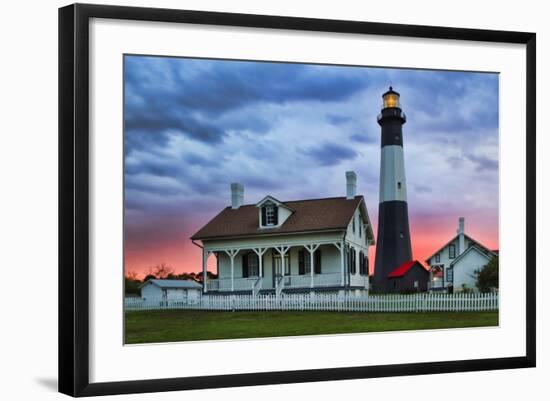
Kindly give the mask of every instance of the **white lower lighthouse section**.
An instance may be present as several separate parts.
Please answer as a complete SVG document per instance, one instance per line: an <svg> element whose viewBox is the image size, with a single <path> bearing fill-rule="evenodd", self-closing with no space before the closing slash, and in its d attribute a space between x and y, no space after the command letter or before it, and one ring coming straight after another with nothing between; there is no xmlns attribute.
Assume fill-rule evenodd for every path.
<svg viewBox="0 0 550 401"><path fill-rule="evenodd" d="M398 145L387 145L382 147L381 152L380 190L380 203L388 201L407 201L407 194L405 172L403 147Z"/></svg>

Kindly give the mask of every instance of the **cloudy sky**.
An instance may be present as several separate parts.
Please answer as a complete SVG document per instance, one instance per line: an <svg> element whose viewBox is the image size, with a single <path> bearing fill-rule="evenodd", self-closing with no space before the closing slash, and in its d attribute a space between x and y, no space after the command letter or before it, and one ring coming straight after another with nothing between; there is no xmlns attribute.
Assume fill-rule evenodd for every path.
<svg viewBox="0 0 550 401"><path fill-rule="evenodd" d="M498 74L215 60L132 56L125 56L125 269L145 274L150 267L165 262L177 272L200 270L200 251L188 238L230 202L230 182L241 182L245 188L245 203L255 203L269 193L281 201L345 195L345 170L355 170L358 176L358 192L365 196L370 217L376 231L378 212L378 184L380 165L380 128L375 120L381 106L381 96L391 84L401 95L401 105L409 120L404 127L404 142L413 256L422 261L455 234L459 215L465 217L467 233L491 248L498 248ZM374 263L374 246L370 255Z"/></svg>

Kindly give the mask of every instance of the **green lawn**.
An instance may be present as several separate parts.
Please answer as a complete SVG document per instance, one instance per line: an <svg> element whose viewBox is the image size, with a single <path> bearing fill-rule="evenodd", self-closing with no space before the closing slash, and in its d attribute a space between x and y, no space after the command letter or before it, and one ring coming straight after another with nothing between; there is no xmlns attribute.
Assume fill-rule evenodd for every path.
<svg viewBox="0 0 550 401"><path fill-rule="evenodd" d="M498 312L438 312L416 313L370 313L348 312L292 312L288 311L250 312L233 312L174 310L159 310L157 311L136 311L126 312L125 339L127 344L200 340L248 338L307 335L388 331L493 326L498 325Z"/></svg>

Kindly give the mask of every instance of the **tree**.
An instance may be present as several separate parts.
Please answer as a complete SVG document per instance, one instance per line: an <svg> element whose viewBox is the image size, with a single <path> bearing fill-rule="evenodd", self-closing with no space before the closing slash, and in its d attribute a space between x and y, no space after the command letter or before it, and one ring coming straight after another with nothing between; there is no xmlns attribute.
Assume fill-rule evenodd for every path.
<svg viewBox="0 0 550 401"><path fill-rule="evenodd" d="M125 293L128 294L140 294L139 287L141 283L137 277L137 273L133 271L127 271L125 275Z"/></svg>
<svg viewBox="0 0 550 401"><path fill-rule="evenodd" d="M152 279L156 279L156 276L151 273L148 274L144 277L143 282L147 282L147 281Z"/></svg>
<svg viewBox="0 0 550 401"><path fill-rule="evenodd" d="M489 292L493 291L499 287L499 267L498 256L495 256L481 269L474 272L474 277L476 280L476 286L480 292Z"/></svg>
<svg viewBox="0 0 550 401"><path fill-rule="evenodd" d="M160 263L162 264L155 266L152 270L154 276L159 279L169 279L173 278L173 269L169 266L164 263Z"/></svg>
<svg viewBox="0 0 550 401"><path fill-rule="evenodd" d="M129 271L127 271L125 275L126 278L133 281L139 281L138 276L138 275L135 271L131 270Z"/></svg>

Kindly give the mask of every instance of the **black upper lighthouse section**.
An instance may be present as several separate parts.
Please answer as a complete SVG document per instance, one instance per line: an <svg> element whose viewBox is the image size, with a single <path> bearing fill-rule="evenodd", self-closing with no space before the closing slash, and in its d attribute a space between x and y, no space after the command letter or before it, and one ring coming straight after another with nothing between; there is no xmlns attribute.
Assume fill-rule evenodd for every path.
<svg viewBox="0 0 550 401"><path fill-rule="evenodd" d="M403 146L402 131L402 126L406 121L406 117L400 107L400 94L397 92L390 86L389 90L383 94L383 104L381 112L378 116L378 122L381 127L381 146L394 145Z"/></svg>
<svg viewBox="0 0 550 401"><path fill-rule="evenodd" d="M388 91L383 94L383 103L381 112L378 117L378 122L381 127L381 158L380 181L380 196L376 256L373 287L376 292L393 292L397 290L393 286L396 280L389 280L388 275L404 263L412 260L412 252L409 226L404 157L402 125L406 122L406 117L401 108L400 101L400 95L390 87Z"/></svg>

